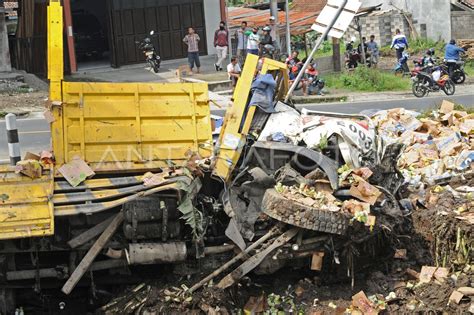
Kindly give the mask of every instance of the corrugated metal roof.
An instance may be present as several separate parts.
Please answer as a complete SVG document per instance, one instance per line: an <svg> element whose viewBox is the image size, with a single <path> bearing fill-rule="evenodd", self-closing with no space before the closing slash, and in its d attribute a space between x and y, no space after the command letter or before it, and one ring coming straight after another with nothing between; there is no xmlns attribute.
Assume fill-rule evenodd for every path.
<svg viewBox="0 0 474 315"><path fill-rule="evenodd" d="M229 8L229 26L232 28L240 26L241 22L246 21L249 27L257 26L260 27L265 26L268 22L270 15L270 10L258 10L250 8L239 7L237 8ZM289 17L291 32L293 34L299 34L311 31L310 27L314 23L319 12L312 12L290 11ZM278 15L280 26L280 31L284 31L286 20L285 12L279 12Z"/></svg>

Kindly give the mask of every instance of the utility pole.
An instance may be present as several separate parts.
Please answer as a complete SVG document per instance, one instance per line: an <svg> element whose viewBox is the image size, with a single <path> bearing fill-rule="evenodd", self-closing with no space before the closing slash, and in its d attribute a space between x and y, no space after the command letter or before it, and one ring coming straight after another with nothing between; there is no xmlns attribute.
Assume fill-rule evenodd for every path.
<svg viewBox="0 0 474 315"><path fill-rule="evenodd" d="M275 17L275 23L276 27L275 34L275 38L272 40L275 40L279 47L282 45L280 45L279 26L278 5L278 0L270 0L270 15Z"/></svg>
<svg viewBox="0 0 474 315"><path fill-rule="evenodd" d="M285 0L285 6L286 24L286 42L287 54L289 58L291 55L291 35L290 28L289 9L289 0Z"/></svg>
<svg viewBox="0 0 474 315"><path fill-rule="evenodd" d="M11 72L11 67L9 47L7 29L5 15L4 1L0 0L0 72Z"/></svg>

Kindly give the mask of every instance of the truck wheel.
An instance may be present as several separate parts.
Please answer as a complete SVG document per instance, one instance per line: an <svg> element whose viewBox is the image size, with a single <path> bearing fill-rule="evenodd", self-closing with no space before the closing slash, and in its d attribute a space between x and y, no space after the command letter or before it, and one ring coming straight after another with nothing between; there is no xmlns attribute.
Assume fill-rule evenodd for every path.
<svg viewBox="0 0 474 315"><path fill-rule="evenodd" d="M262 206L264 213L275 219L285 223L303 228L326 233L342 235L345 233L349 225L350 219L349 215L338 212L333 212L326 210L322 210L312 207L307 206L303 204L286 198L273 189L268 189L265 193L262 203Z"/></svg>

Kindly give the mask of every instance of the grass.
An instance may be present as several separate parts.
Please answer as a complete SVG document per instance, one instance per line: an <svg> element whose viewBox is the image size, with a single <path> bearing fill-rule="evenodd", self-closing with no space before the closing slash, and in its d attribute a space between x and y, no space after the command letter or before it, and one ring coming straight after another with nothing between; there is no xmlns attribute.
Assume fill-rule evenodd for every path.
<svg viewBox="0 0 474 315"><path fill-rule="evenodd" d="M465 65L465 72L466 72L468 76L474 76L474 60L469 60L471 61L467 61Z"/></svg>
<svg viewBox="0 0 474 315"><path fill-rule="evenodd" d="M410 55L423 55L427 50L431 48L435 48L436 56L444 56L444 51L445 43L442 41L435 41L430 39L421 38L417 39L408 39L409 45L408 51ZM390 48L390 45L380 47L380 54L383 56L390 56L395 55L395 50Z"/></svg>
<svg viewBox="0 0 474 315"><path fill-rule="evenodd" d="M351 91L369 92L392 91L400 91L409 90L411 87L410 79L396 76L390 72L386 72L376 69L372 69L362 66L360 66L351 72L346 72L339 74L332 74L325 77L326 85L331 88L340 89L345 89Z"/></svg>

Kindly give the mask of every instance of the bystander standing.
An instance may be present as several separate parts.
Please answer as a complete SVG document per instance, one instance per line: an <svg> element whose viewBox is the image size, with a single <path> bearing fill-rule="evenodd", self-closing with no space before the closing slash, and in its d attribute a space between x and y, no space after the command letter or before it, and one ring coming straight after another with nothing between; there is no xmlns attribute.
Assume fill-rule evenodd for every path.
<svg viewBox="0 0 474 315"><path fill-rule="evenodd" d="M196 31L192 28L194 27L189 27L188 30L188 34L184 37L183 42L187 45L188 49L188 60L190 68L192 74L195 65L197 69L197 73L200 73L200 69L199 48L199 43L200 39L199 35L194 32Z"/></svg>
<svg viewBox="0 0 474 315"><path fill-rule="evenodd" d="M214 38L214 45L216 49L217 55L217 62L215 63L215 67L216 71L222 71L222 64L226 58L227 57L228 47L229 42L228 41L229 38L227 29L226 28L225 22L221 21L219 27L219 29L215 31Z"/></svg>

